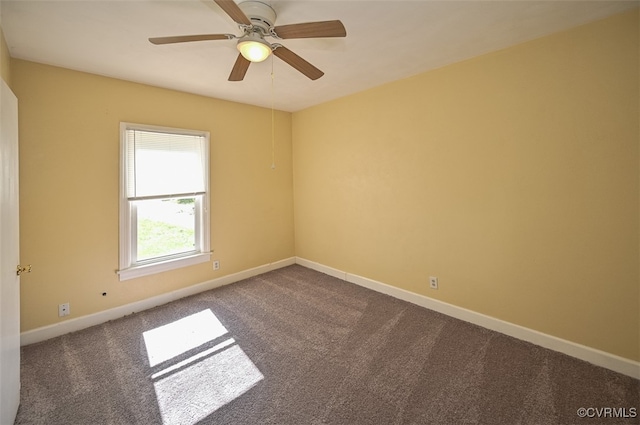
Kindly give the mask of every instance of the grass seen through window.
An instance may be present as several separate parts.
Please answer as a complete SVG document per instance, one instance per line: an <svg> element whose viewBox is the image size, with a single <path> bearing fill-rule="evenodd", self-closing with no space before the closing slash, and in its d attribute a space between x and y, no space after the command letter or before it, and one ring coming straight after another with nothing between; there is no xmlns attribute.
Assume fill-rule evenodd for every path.
<svg viewBox="0 0 640 425"><path fill-rule="evenodd" d="M137 260L139 261L191 251L195 249L195 221L194 198L150 200L141 201L137 204L138 226Z"/></svg>

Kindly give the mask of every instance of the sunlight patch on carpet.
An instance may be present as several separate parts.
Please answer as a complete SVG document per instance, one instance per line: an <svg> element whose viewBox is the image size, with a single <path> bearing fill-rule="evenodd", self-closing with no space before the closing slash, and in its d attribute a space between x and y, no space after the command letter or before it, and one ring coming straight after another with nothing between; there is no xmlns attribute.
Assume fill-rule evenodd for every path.
<svg viewBox="0 0 640 425"><path fill-rule="evenodd" d="M143 335L147 351L150 366L152 367L222 336L228 332L210 309L207 309L163 326L144 332Z"/></svg>
<svg viewBox="0 0 640 425"><path fill-rule="evenodd" d="M144 333L144 338L151 367L166 362L162 369L151 375L159 408L164 425L194 425L220 408L248 391L265 378L233 338L229 337L212 347L206 348L200 346L228 334L227 330L220 322L210 309L209 309ZM176 356L194 350L194 354L183 360L171 362Z"/></svg>

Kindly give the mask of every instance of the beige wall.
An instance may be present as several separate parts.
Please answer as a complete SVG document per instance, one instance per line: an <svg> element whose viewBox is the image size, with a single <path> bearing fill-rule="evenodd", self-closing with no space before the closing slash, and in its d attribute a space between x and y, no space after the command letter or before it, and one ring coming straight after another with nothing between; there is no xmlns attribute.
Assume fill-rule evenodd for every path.
<svg viewBox="0 0 640 425"><path fill-rule="evenodd" d="M627 358L640 361L639 218L639 76L638 9L621 15L294 113L293 117L295 224L296 255L304 258ZM429 275L439 276L440 290L428 290Z"/></svg>
<svg viewBox="0 0 640 425"><path fill-rule="evenodd" d="M14 59L12 63L13 86L20 103L20 190L21 260L33 265L33 272L22 278L21 306L23 331L59 322L57 304L70 301L72 318L90 314L289 257L294 256L291 138L291 113L276 113L276 145L277 168L271 171L271 110L161 89ZM118 267L118 221L119 125L121 121L210 131L211 137L211 246L215 251L213 258L221 260L221 270L214 272L208 263L137 279L120 282L114 272Z"/></svg>

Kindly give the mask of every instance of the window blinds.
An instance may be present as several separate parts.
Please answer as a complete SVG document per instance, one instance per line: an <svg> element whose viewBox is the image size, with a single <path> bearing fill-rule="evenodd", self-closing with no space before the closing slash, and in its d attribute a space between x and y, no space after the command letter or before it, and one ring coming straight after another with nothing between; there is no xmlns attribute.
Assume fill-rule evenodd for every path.
<svg viewBox="0 0 640 425"><path fill-rule="evenodd" d="M131 200L201 194L205 192L206 185L205 164L205 136L195 135L166 133L142 130L126 129L127 155L127 198Z"/></svg>

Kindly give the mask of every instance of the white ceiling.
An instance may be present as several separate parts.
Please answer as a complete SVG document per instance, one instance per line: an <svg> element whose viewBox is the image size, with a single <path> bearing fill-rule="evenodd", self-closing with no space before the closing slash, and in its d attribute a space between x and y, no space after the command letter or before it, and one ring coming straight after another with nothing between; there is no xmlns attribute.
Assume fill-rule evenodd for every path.
<svg viewBox="0 0 640 425"><path fill-rule="evenodd" d="M195 42L156 46L148 42L148 37L210 33L241 33L235 23L211 0L81 0L0 0L1 25L12 57L192 93L266 107L294 111L363 90L609 16L639 6L640 1L549 1L494 1L366 0L332 1L327 0L299 1L265 0L277 13L276 25L338 19L343 22L347 30L347 38L286 40L279 42L325 72L322 78L312 81L278 59L252 64L242 82L226 81L237 56L234 40ZM273 92L271 77L272 65L274 70Z"/></svg>

